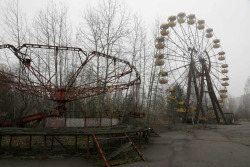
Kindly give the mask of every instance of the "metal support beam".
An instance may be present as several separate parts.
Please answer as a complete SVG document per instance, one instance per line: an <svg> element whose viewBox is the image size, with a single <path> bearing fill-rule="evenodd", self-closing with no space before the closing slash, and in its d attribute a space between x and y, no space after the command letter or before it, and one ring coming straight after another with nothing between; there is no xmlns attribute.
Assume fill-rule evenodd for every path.
<svg viewBox="0 0 250 167"><path fill-rule="evenodd" d="M93 141L94 139L95 144L97 147L101 155L106 166L106 167L110 167L110 165L109 165L105 156L98 142L98 140L97 140L95 135L91 135L93 136Z"/></svg>
<svg viewBox="0 0 250 167"><path fill-rule="evenodd" d="M77 135L75 135L75 149L77 152L78 140Z"/></svg>
<svg viewBox="0 0 250 167"><path fill-rule="evenodd" d="M189 108L189 103L191 91L191 80L192 82L191 73L191 63L190 65L188 77L188 82L187 91L187 95L185 101L184 108L186 112L185 113L184 118L184 122L188 121L187 120L187 115Z"/></svg>
<svg viewBox="0 0 250 167"><path fill-rule="evenodd" d="M12 143L12 134L10 137L9 146L9 151L11 149Z"/></svg>
<svg viewBox="0 0 250 167"><path fill-rule="evenodd" d="M90 136L88 134L87 139L87 154L86 156L88 159L90 154L89 149L89 142Z"/></svg>
<svg viewBox="0 0 250 167"><path fill-rule="evenodd" d="M47 135L43 136L44 143L44 147L43 158L45 161L46 157L46 144L47 140L46 142L47 136L45 136Z"/></svg>
<svg viewBox="0 0 250 167"><path fill-rule="evenodd" d="M54 144L54 136L52 136L51 141L51 150L53 150Z"/></svg>
<svg viewBox="0 0 250 167"><path fill-rule="evenodd" d="M142 133L138 132L139 138L139 149L141 149L141 134Z"/></svg>
<svg viewBox="0 0 250 167"><path fill-rule="evenodd" d="M2 137L2 135L0 135L0 151L1 149Z"/></svg>
<svg viewBox="0 0 250 167"><path fill-rule="evenodd" d="M147 161L146 160L136 147L134 143L132 141L127 134L128 133L124 133L127 138L131 144L131 145L137 153L139 155L137 156L141 156L140 157L143 161Z"/></svg>
<svg viewBox="0 0 250 167"><path fill-rule="evenodd" d="M199 112L202 111L203 118L205 115L202 109L202 102L204 91L204 74L205 76L204 71L205 73L204 69L205 71L204 66L204 62L202 65L201 80L201 86L200 90L199 99L196 100L198 100L197 103L195 118L194 122L196 123L198 122Z"/></svg>
<svg viewBox="0 0 250 167"><path fill-rule="evenodd" d="M209 72L207 68L206 64L204 64L205 71L207 83L209 93L210 97L214 110L216 117L218 123L220 123L220 119L218 114L217 109L218 108L222 117L226 124L226 120L223 112L220 105L219 104L218 100L216 96L213 88L211 79L209 73Z"/></svg>
<svg viewBox="0 0 250 167"><path fill-rule="evenodd" d="M29 150L33 149L32 148L32 136L29 136Z"/></svg>

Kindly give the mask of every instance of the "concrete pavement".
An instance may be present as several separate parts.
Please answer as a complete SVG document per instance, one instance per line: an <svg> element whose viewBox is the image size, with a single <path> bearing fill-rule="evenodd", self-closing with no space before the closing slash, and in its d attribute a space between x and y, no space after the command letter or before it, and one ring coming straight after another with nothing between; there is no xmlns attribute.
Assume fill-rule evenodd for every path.
<svg viewBox="0 0 250 167"><path fill-rule="evenodd" d="M192 127L188 125L187 129L176 131L165 132L161 134L161 137L152 139L152 145L148 149L143 152L144 156L148 159L149 162L143 163L143 162L125 165L122 167L226 167L250 167L250 122L242 122L241 125L217 125L216 128L210 128L201 130L197 129L192 129Z"/></svg>

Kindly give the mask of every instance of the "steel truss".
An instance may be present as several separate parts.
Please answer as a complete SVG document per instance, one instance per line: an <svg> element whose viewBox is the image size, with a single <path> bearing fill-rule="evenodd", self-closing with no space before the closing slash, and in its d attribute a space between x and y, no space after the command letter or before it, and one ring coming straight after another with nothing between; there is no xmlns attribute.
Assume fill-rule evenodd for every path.
<svg viewBox="0 0 250 167"><path fill-rule="evenodd" d="M109 92L110 87L112 87L111 92L127 89L131 86L141 84L140 75L136 68L127 61L119 58L95 51L90 52L88 53L80 48L74 47L55 46L35 44L25 44L17 48L9 44L0 45L0 49L6 49L11 51L15 58L20 64L20 68L22 68L22 73L17 74L7 69L0 69L0 86L15 90L28 94L53 101L57 103L55 110L47 113L40 113L36 114L16 120L16 121L25 123L34 120L40 120L45 117L59 115L63 115L66 110L65 104L68 102L101 95ZM79 82L80 75L86 75L86 70L96 68L97 64L97 58L99 62L101 60L108 64L104 64L102 68L107 68L107 76L100 76L97 78L93 77L88 81L84 80ZM76 65L70 69L67 69L67 64L62 63L64 59ZM13 124L13 122L8 121L2 123L2 126L9 126ZM57 83L62 80L62 77L67 78L67 82L61 85ZM117 65L118 67L118 72L113 72L115 71L111 68ZM5 53L6 62L11 53ZM47 56L49 60L54 62L52 63L45 60L45 56ZM65 71L71 71L71 74L62 74ZM54 68L52 72L52 64ZM131 75L131 79L127 78ZM64 71L60 68L64 68Z"/></svg>

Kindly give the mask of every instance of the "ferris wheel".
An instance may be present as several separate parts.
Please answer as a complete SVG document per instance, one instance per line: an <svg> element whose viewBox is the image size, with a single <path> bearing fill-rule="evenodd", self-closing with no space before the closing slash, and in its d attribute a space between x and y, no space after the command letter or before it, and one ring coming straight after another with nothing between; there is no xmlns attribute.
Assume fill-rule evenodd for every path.
<svg viewBox="0 0 250 167"><path fill-rule="evenodd" d="M191 119L196 123L199 120L206 120L215 117L218 123L221 120L226 121L222 110L223 108L223 101L227 96L227 86L229 85L228 68L225 58L225 53L221 47L220 40L215 35L212 28L210 28L206 25L204 20L198 20L194 14L187 15L184 13L178 13L177 16L169 16L167 23L160 25L160 36L155 39L155 46L157 50L155 56L155 65L159 67L159 82L166 90L167 96L167 100L174 101L176 102L178 107L175 111L182 113L184 120ZM184 95L181 97L177 97L176 92L176 88L180 88L184 91Z"/></svg>

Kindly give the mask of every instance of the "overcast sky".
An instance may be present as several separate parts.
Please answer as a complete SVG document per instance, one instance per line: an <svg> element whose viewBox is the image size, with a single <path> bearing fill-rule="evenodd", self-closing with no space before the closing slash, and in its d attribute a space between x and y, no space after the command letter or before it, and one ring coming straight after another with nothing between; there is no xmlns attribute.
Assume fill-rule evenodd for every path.
<svg viewBox="0 0 250 167"><path fill-rule="evenodd" d="M230 85L228 88L229 92L234 96L242 96L245 83L250 74L250 0L124 0L128 7L134 12L138 13L143 19L147 26L146 28L154 24L155 18L163 18L167 21L168 16L175 15L180 12L184 12L188 14L194 13L198 19L204 19L208 26L214 29L214 33L221 41L221 45L226 54L227 65L229 63L229 69ZM84 10L87 6L96 4L99 0L53 0L65 3L69 6L69 11L71 19L73 23L73 27L78 25L79 19ZM26 14L27 19L30 20L36 15L38 10L45 8L47 4L50 0L19 0L21 8ZM0 7L3 7L7 0L0 0ZM2 12L0 12L0 18L1 16ZM0 31L4 31L1 28ZM1 35L4 32L0 32Z"/></svg>

